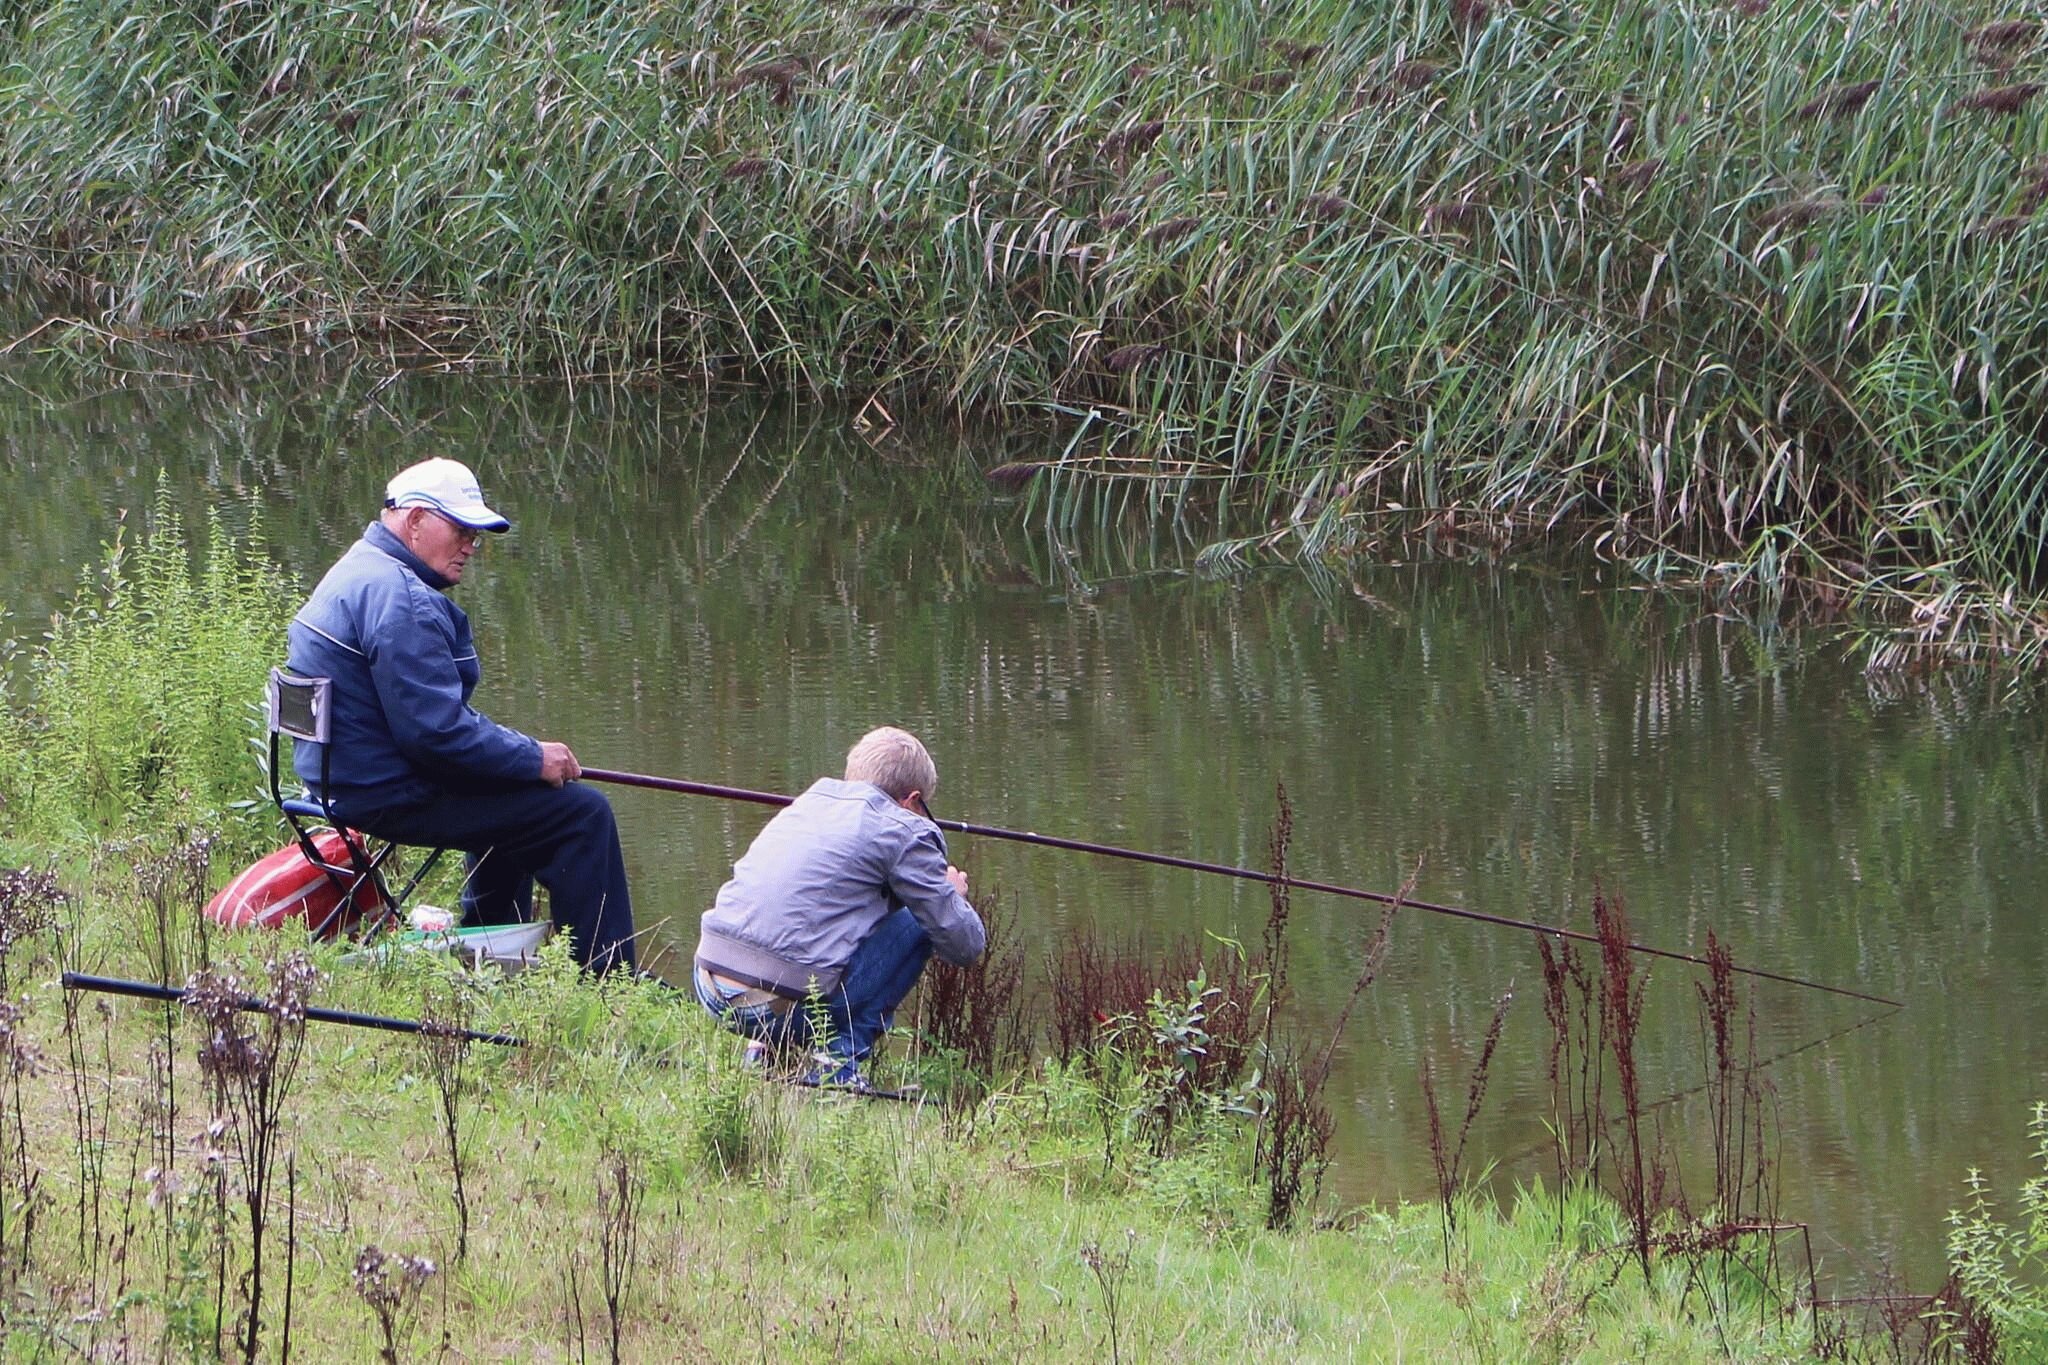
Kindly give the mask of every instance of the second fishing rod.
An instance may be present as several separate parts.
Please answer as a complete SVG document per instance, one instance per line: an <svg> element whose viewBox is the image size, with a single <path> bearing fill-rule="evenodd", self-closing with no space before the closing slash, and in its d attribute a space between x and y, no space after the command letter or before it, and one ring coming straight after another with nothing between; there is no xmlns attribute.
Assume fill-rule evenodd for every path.
<svg viewBox="0 0 2048 1365"><path fill-rule="evenodd" d="M1205 873L1386 904L1398 904L1407 909L1598 945L1602 940L1591 932L1385 893L1231 865L1056 836L928 816L940 828L961 833ZM583 766L581 776L586 780L772 806L787 806L794 797L718 784ZM1900 1009L1902 1001L1783 973L1735 964L1730 969L1742 975ZM1624 945L1630 952L1708 967L1705 956L1633 942Z"/></svg>

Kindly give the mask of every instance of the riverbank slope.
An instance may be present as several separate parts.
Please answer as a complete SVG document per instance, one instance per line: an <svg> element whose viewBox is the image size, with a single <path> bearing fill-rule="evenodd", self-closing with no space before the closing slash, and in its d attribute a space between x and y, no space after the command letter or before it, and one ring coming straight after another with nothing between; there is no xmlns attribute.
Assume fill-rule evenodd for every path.
<svg viewBox="0 0 2048 1365"><path fill-rule="evenodd" d="M1271 1232L1227 1122L1161 1156L1082 1070L1035 1069L980 1105L862 1100L774 1084L739 1068L737 1047L686 1000L647 984L594 986L556 953L511 981L469 976L426 954L370 965L301 942L204 933L188 899L206 852L192 843L80 871L67 900L10 873L2 887L6 1006L5 1223L0 1226L11 1354L143 1355L351 1361L427 1358L610 1359L1174 1359L1192 1353L1248 1360L1486 1359L1793 1360L1809 1353L1808 1316L1759 1291L1738 1260L1661 1256L1644 1276L1611 1204L1532 1192L1509 1213L1461 1197L1455 1229L1425 1207L1355 1211ZM58 959L109 974L193 980L215 1003L246 989L275 1012L160 1005L57 990ZM305 1002L520 1035L523 1048L381 1033L303 1019Z"/></svg>

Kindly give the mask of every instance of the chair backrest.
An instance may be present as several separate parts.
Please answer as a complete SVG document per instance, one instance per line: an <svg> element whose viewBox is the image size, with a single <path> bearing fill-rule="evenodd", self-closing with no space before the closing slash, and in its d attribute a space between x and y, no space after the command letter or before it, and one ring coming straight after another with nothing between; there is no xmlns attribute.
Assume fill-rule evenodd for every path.
<svg viewBox="0 0 2048 1365"><path fill-rule="evenodd" d="M268 698L269 729L273 735L283 734L297 739L327 744L330 732L330 708L332 679L324 677L303 677L274 666L269 675Z"/></svg>

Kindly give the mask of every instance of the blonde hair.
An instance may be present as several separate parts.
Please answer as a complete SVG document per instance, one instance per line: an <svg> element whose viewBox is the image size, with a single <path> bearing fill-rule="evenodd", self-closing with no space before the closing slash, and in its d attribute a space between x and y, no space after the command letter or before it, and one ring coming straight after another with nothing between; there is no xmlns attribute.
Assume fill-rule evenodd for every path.
<svg viewBox="0 0 2048 1365"><path fill-rule="evenodd" d="M844 775L845 780L871 783L899 802L914 790L930 795L938 783L936 767L924 745L913 735L899 728L885 726L869 731L848 751Z"/></svg>

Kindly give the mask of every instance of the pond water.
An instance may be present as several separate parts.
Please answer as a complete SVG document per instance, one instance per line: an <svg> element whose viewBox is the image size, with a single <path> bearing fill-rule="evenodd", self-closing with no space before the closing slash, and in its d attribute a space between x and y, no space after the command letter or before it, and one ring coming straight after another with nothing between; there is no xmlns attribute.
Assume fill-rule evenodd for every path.
<svg viewBox="0 0 2048 1365"><path fill-rule="evenodd" d="M433 452L469 460L517 529L489 546L459 591L487 657L480 705L512 725L570 741L586 764L788 792L837 767L852 738L883 721L920 732L941 764L938 814L1221 862L1264 866L1280 783L1292 802L1296 875L1390 891L1420 862L1415 894L1434 902L1584 927L1596 885L1624 897L1637 940L1694 952L1716 931L1739 962L1908 1001L1900 1013L1789 985L1744 983L1772 1089L1768 1114L1783 1219L1811 1222L1824 1276L1867 1285L1887 1266L1922 1290L1941 1279L1943 1220L1976 1165L2008 1199L2026 1171L2025 1114L2048 1090L2048 948L2039 910L2048 872L2042 711L1981 676L1873 683L1828 639L1768 638L1687 601L1638 592L1610 569L1367 564L1221 579L1191 573L1197 545L1122 515L1059 528L973 473L1031 448L925 430L858 434L846 415L740 394L614 392L274 366L206 379L195 355L168 353L133 373L10 362L0 376L0 593L22 634L64 597L116 523L147 508L161 476L185 507L261 505L276 557L306 587L370 518L391 470ZM1516 994L1468 1155L1505 1187L1550 1171L1542 976L1531 935L1411 911L1397 920L1389 965L1350 1021L1331 1085L1339 1120L1334 1186L1347 1198L1430 1197L1434 1187L1418 1069L1432 1057L1448 1124L1464 1113L1465 1078L1502 991ZM1210 934L1256 943L1269 897L1252 883L954 836L954 855L981 889L1000 885L1036 964L1082 923L1163 940ZM697 915L766 813L757 807L615 788L640 918L673 953L688 954ZM1345 1000L1376 907L1302 892L1293 899L1294 983L1314 1029ZM1705 1055L1691 969L1655 966L1642 1047L1650 1097L1698 1085ZM1696 1095L1654 1111L1696 1179L1707 1113Z"/></svg>

